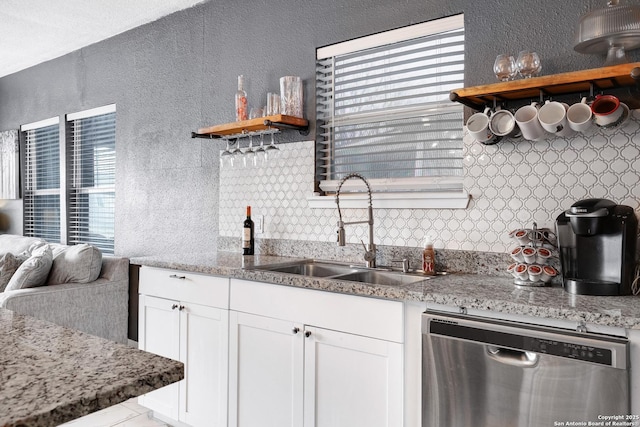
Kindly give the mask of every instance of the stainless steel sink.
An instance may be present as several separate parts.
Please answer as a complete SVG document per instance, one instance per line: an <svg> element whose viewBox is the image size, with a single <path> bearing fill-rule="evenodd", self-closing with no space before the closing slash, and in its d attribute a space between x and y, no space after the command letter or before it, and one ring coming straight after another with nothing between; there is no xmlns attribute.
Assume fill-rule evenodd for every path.
<svg viewBox="0 0 640 427"><path fill-rule="evenodd" d="M432 278L434 276L426 276L419 274L403 273L399 271L393 271L373 269L326 261L308 260L282 264L257 266L252 268L259 270L269 271L314 277L318 277L367 283L378 285L395 286L404 285L418 282Z"/></svg>
<svg viewBox="0 0 640 427"><path fill-rule="evenodd" d="M412 275L400 272L392 272L372 270L364 270L342 275L334 278L344 280L368 283L379 285L393 286L404 285L421 281L428 279L430 276L424 276Z"/></svg>
<svg viewBox="0 0 640 427"><path fill-rule="evenodd" d="M256 269L263 270L308 276L317 277L328 277L357 272L357 269L348 265L342 264L309 260L295 263L262 266L256 267Z"/></svg>

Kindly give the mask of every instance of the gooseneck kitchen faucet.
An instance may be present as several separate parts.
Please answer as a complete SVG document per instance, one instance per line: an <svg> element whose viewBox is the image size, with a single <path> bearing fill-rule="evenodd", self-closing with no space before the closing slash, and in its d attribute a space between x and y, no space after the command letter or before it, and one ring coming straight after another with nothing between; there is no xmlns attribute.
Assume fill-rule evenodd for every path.
<svg viewBox="0 0 640 427"><path fill-rule="evenodd" d="M338 238L337 241L339 246L345 246L346 240L344 225L363 224L369 224L369 243L368 247L362 242L363 247L365 251L364 257L367 267L372 268L376 267L376 248L373 239L373 220L372 195L370 185L366 179L361 175L356 173L352 173L345 176L341 181L338 186L336 194L336 205L337 203L339 217L337 234ZM368 221L363 221L343 222L339 203L340 190L345 181L352 178L357 178L363 181L366 185L369 198L368 215Z"/></svg>

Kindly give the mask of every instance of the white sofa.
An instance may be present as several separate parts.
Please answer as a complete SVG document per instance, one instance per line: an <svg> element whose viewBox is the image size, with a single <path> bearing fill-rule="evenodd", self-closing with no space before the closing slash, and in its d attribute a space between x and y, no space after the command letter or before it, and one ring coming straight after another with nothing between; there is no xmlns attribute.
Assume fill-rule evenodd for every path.
<svg viewBox="0 0 640 427"><path fill-rule="evenodd" d="M74 255L56 258L61 252L72 247L58 244L49 244L54 254L49 275L43 286L9 290L0 293L0 307L89 333L122 343L127 343L129 279L129 259L120 257L103 256L93 248L94 263L101 270L93 269L97 279L83 283L73 282L58 283L66 274L66 270L72 270L76 268L74 264L78 257L76 252L68 251ZM36 238L4 234L0 238L0 258L9 253L16 255L28 250L34 243L42 245L46 242ZM77 275L77 271L72 271L69 276Z"/></svg>

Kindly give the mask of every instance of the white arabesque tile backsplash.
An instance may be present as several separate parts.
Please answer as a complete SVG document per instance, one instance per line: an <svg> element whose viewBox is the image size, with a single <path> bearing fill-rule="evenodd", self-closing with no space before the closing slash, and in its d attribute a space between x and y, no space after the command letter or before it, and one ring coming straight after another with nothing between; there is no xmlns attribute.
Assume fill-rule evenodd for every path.
<svg viewBox="0 0 640 427"><path fill-rule="evenodd" d="M617 203L631 206L638 211L640 207L640 110L635 110L627 122L616 130L592 129L587 133L535 142L518 139L504 141L492 146L481 145L467 135L464 139L464 188L473 196L467 209L374 209L375 241L378 245L420 247L427 232L434 237L436 248L489 252L506 252L513 244L506 234L511 230L531 226L534 221L541 227L553 228L556 217L574 202L586 198L608 198ZM298 240L316 242L335 242L337 209L310 209L307 200L314 188L314 141L280 144L281 156L257 167L222 167L220 173L219 236L240 238L246 205L252 205L253 215L264 215L264 232L256 238ZM347 232L348 243L357 243L369 240L366 226L351 226ZM367 218L365 209L356 209L343 212L346 221Z"/></svg>

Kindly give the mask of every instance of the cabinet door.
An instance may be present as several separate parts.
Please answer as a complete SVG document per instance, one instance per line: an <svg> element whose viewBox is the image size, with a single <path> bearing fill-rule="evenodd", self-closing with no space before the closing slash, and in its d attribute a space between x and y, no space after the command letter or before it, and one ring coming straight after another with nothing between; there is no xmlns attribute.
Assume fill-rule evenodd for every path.
<svg viewBox="0 0 640 427"><path fill-rule="evenodd" d="M185 380L180 382L180 420L194 427L227 427L227 385L228 349L228 310L186 303L180 308L180 359L185 365Z"/></svg>
<svg viewBox="0 0 640 427"><path fill-rule="evenodd" d="M402 344L318 328L307 327L304 333L310 335L305 338L304 389L304 427L351 427L356 426L379 427L397 427L403 425Z"/></svg>
<svg viewBox="0 0 640 427"><path fill-rule="evenodd" d="M139 304L139 349L176 360L180 360L180 346L179 339L180 319L179 302L145 295L140 295ZM140 397L140 404L173 419L178 419L179 412L178 405L179 383L175 383L146 394Z"/></svg>
<svg viewBox="0 0 640 427"><path fill-rule="evenodd" d="M303 327L292 322L232 311L230 312L229 395L229 427L302 427L303 381Z"/></svg>

